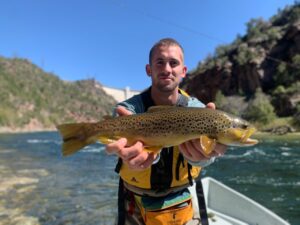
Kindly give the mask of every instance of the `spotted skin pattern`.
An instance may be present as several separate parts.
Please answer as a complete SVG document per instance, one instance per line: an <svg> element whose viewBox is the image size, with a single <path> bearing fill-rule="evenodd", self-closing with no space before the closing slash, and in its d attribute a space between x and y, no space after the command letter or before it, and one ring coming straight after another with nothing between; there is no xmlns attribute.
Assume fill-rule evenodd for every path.
<svg viewBox="0 0 300 225"><path fill-rule="evenodd" d="M63 138L63 154L68 155L73 153L88 145L98 141L107 144L117 140L122 137L126 138L129 146L139 141L143 142L146 150L155 151L164 147L175 146L180 144L186 141L198 138L203 141L200 137L206 137L211 140L227 145L236 146L248 146L256 144L258 141L249 138L256 129L247 122L234 116L228 114L222 111L205 108L200 108L168 106L156 106L151 108L145 113L113 118L111 117L106 117L101 121L97 123L84 123L66 124L58 125L57 128L60 132Z"/></svg>
<svg viewBox="0 0 300 225"><path fill-rule="evenodd" d="M217 138L217 134L225 133L227 129L233 127L233 117L221 111L204 108L166 107L159 107L151 112L108 119L101 121L93 126L89 126L87 130L85 131L87 136L99 136L114 140L122 137L126 137L133 142L138 140L150 145L156 142L156 145L169 146L173 145L178 142L185 141L188 139L199 138L200 135L206 135L213 138ZM241 123L246 124L246 121L239 120ZM157 143L163 139L164 139L164 143Z"/></svg>

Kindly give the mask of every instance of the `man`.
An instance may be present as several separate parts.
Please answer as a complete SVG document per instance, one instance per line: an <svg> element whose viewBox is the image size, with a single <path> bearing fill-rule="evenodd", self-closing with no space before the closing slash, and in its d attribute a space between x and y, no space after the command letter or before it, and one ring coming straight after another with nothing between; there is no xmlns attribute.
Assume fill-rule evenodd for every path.
<svg viewBox="0 0 300 225"><path fill-rule="evenodd" d="M224 154L226 147L222 145L217 144L213 152L207 156L200 145L199 139L187 141L179 146L163 149L158 153L150 153L144 150L143 143L138 141L133 146L127 146L127 141L124 137L108 145L106 149L109 154L115 154L119 157L119 161L116 170L120 175L119 200L119 211L118 220L119 225L124 224L128 225L143 224L199 224L199 216L197 206L197 197L191 195L187 188L189 186L195 186L193 181L199 174L201 167L210 164L215 156ZM159 41L152 48L149 55L149 64L146 65L146 73L151 78L152 84L149 89L119 104L115 112L120 116L124 116L136 113L142 113L148 110L149 107L159 105L194 107L205 107L201 102L194 98L188 97L186 93L179 89L179 84L182 78L186 77L187 68L184 64L184 54L181 45L173 39L167 38ZM210 103L206 107L215 109L214 103ZM197 210L193 211L192 207Z"/></svg>

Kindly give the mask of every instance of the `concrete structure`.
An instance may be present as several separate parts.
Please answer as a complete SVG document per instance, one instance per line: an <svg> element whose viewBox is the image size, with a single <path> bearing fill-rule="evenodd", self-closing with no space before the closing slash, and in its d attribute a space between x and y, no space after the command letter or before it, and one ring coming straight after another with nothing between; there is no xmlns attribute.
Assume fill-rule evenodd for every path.
<svg viewBox="0 0 300 225"><path fill-rule="evenodd" d="M102 86L103 90L109 95L110 95L118 102L124 101L125 100L135 95L140 93L140 91L136 91L132 90L128 87L127 87L124 89L111 88L111 87Z"/></svg>

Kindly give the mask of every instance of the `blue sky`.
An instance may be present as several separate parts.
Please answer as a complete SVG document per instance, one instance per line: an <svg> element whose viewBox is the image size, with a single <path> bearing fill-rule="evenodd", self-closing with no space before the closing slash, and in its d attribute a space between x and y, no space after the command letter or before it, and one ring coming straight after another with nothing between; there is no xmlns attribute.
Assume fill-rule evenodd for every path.
<svg viewBox="0 0 300 225"><path fill-rule="evenodd" d="M253 18L261 18L268 19L286 6L294 4L294 0L187 0L183 1L175 0L49 0L2 0L0 10L0 55L7 57L17 57L26 58L46 71L58 75L61 79L70 81L90 78L94 78L104 85L112 87L123 88L127 86L135 90L141 90L150 85L150 81L145 72L145 65L148 61L148 53L153 44L160 39L166 37L173 37L181 43L185 50L185 62L189 70L195 69L200 61L204 59L208 54L212 54L217 46L231 43L237 36L245 34L247 22Z"/></svg>

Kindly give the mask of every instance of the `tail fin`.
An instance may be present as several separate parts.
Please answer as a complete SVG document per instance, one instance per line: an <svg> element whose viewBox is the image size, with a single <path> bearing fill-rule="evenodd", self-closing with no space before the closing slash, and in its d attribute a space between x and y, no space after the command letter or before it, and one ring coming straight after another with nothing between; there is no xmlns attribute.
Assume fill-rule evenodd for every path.
<svg viewBox="0 0 300 225"><path fill-rule="evenodd" d="M63 140L62 151L63 155L66 156L74 153L78 151L84 147L90 144L91 144L89 137L87 137L84 131L87 124L85 123L76 123L72 124L66 124L58 125L57 128L59 131L61 135Z"/></svg>

